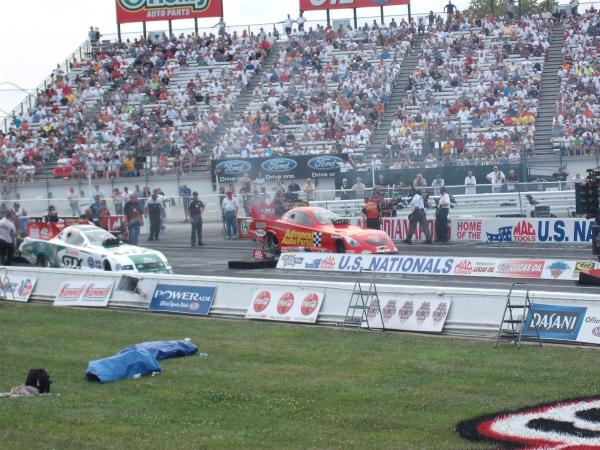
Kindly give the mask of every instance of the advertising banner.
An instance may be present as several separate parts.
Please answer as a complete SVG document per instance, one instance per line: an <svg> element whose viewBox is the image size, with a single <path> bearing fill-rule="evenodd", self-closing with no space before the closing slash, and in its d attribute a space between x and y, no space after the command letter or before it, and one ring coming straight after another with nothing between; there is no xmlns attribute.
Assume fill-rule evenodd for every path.
<svg viewBox="0 0 600 450"><path fill-rule="evenodd" d="M250 232L250 225L252 222L252 218L246 217L237 217L238 231L238 239L253 239L253 235Z"/></svg>
<svg viewBox="0 0 600 450"><path fill-rule="evenodd" d="M581 326L585 319L587 308L583 307L540 304L533 304L527 321L524 327L523 334L527 336L536 336L535 329L537 329L541 339L551 339L577 341Z"/></svg>
<svg viewBox="0 0 600 450"><path fill-rule="evenodd" d="M379 307L376 300L371 300L367 314L370 328L382 328L381 321L383 317L383 324L385 329L411 331L441 333L450 309L451 304L450 300L425 299L421 296L417 299L409 296L398 294L396 295L387 294L383 295L379 295ZM366 327L367 323L363 322L362 326ZM381 315L378 313L381 308Z"/></svg>
<svg viewBox="0 0 600 450"><path fill-rule="evenodd" d="M301 11L337 9L352 8L374 7L398 5L406 5L410 3L410 0L299 0L299 7Z"/></svg>
<svg viewBox="0 0 600 450"><path fill-rule="evenodd" d="M494 243L514 242L519 243L540 243L556 245L565 244L576 244L589 245L592 240L592 230L593 220L578 218L493 218L486 219L456 218L450 217L449 222L449 236L452 241L476 241ZM399 217L384 217L381 222L381 229L387 233L392 240L402 240L406 238L409 225L408 219ZM435 219L432 211L430 213L427 222L433 237L435 240ZM424 239L421 228L417 227L415 239ZM352 223L358 225L362 225L362 218L353 218Z"/></svg>
<svg viewBox="0 0 600 450"><path fill-rule="evenodd" d="M316 179L334 177L339 171L340 164L347 159L347 155L343 154L325 155L291 156L263 158L216 159L211 161L211 174L213 182L217 180L221 183L236 182L246 174L254 180L260 172L265 180L275 180L279 179L286 180L311 178Z"/></svg>
<svg viewBox="0 0 600 450"><path fill-rule="evenodd" d="M112 293L113 285L113 281L77 282L66 281L62 283L54 302L54 306L72 306L95 307L107 307Z"/></svg>
<svg viewBox="0 0 600 450"><path fill-rule="evenodd" d="M222 0L116 0L116 7L117 23L141 22L199 18L206 17L222 17Z"/></svg>
<svg viewBox="0 0 600 450"><path fill-rule="evenodd" d="M4 293L6 299L21 302L27 302L31 295L36 284L37 279L33 277L19 276L10 273L5 280L0 280L0 285Z"/></svg>
<svg viewBox="0 0 600 450"><path fill-rule="evenodd" d="M245 317L249 319L255 319L294 322L315 323L323 301L324 295L324 291L309 289L302 289L294 288L286 289L282 287L280 288L258 289L255 291Z"/></svg>
<svg viewBox="0 0 600 450"><path fill-rule="evenodd" d="M290 253L282 254L276 267L280 269L327 271L357 272L361 269L379 273L415 274L482 277L574 280L578 279L579 272L591 264L598 264L590 261L576 261L535 259L501 258L471 257L448 257L426 256L394 255L333 254L311 253Z"/></svg>
<svg viewBox="0 0 600 450"><path fill-rule="evenodd" d="M157 283L149 307L149 311L175 312L179 313L205 316L209 314L216 292L216 287L199 286L179 285Z"/></svg>

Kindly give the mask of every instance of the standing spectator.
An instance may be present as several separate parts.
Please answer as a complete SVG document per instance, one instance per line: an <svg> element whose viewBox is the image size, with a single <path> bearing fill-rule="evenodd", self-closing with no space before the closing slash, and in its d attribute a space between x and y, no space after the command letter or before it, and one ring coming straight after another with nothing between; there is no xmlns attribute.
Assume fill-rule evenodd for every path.
<svg viewBox="0 0 600 450"><path fill-rule="evenodd" d="M507 185L507 191L510 192L514 192L516 189L519 182L519 178L514 169L510 169L508 176L506 177Z"/></svg>
<svg viewBox="0 0 600 450"><path fill-rule="evenodd" d="M8 211L4 217L0 221L0 263L3 265L8 266L12 265L12 261L14 253L14 245L16 233L16 229L12 219L13 215L11 211Z"/></svg>
<svg viewBox="0 0 600 450"><path fill-rule="evenodd" d="M234 197L232 192L227 192L226 198L223 199L222 208L224 214L226 230L226 239L236 239L238 231L237 230L237 215L239 208L239 204L238 199Z"/></svg>
<svg viewBox="0 0 600 450"><path fill-rule="evenodd" d="M101 206L99 215L98 219L98 223L100 227L108 231L109 225L109 221L111 214L106 200L102 200L101 202Z"/></svg>
<svg viewBox="0 0 600 450"><path fill-rule="evenodd" d="M498 166L494 166L494 171L486 175L486 179L491 182L492 186L492 193L498 193L502 192L503 186L506 182L506 178L503 172L499 170Z"/></svg>
<svg viewBox="0 0 600 450"><path fill-rule="evenodd" d="M435 226L436 226L436 241L444 243L448 242L448 217L450 206L450 197L445 187L442 187L440 191L441 195L437 206Z"/></svg>
<svg viewBox="0 0 600 450"><path fill-rule="evenodd" d="M144 213L145 217L149 218L150 226L150 230L149 234L148 241L159 240L159 236L161 223L161 219L163 212L163 206L162 202L158 198L157 193L153 193L150 199L146 203Z"/></svg>
<svg viewBox="0 0 600 450"><path fill-rule="evenodd" d="M185 184L181 187L180 192L180 196L182 199L184 211L185 218L185 222L188 222L189 216L189 208L191 201L192 192L190 188Z"/></svg>
<svg viewBox="0 0 600 450"><path fill-rule="evenodd" d="M96 195L94 199L96 201L90 205L90 209L91 209L95 219L99 219L102 207L101 198L99 195Z"/></svg>
<svg viewBox="0 0 600 450"><path fill-rule="evenodd" d="M342 178L342 183L339 190L339 195L341 200L346 200L350 199L350 195L351 189L349 185L348 186L348 182L347 178Z"/></svg>
<svg viewBox="0 0 600 450"><path fill-rule="evenodd" d="M292 180L288 186L288 196L289 200L293 201L297 201L298 199L298 192L301 190L299 185L298 184L295 180Z"/></svg>
<svg viewBox="0 0 600 450"><path fill-rule="evenodd" d="M203 224L202 215L204 211L205 207L204 203L198 199L198 192L194 191L192 194L192 198L189 204L188 213L190 219L191 225L191 246L194 247L196 243L200 246L204 245L202 233L202 228Z"/></svg>
<svg viewBox="0 0 600 450"><path fill-rule="evenodd" d="M362 184L362 180L359 176L358 178L357 176L355 184L351 187L354 192L355 198L358 199L365 198L365 191L366 187L363 182Z"/></svg>
<svg viewBox="0 0 600 450"><path fill-rule="evenodd" d="M281 23L284 23L284 26L285 32L288 38L289 39L291 35L292 31L293 18L292 20L289 13L287 16L287 18Z"/></svg>
<svg viewBox="0 0 600 450"><path fill-rule="evenodd" d="M571 178L572 184L572 189L575 189L575 185L580 184L585 184L585 179L581 176L579 172L577 172L575 176Z"/></svg>
<svg viewBox="0 0 600 450"><path fill-rule="evenodd" d="M571 16L575 17L578 16L578 12L579 0L570 0L569 5L571 12Z"/></svg>
<svg viewBox="0 0 600 450"><path fill-rule="evenodd" d="M115 188L111 196L113 200L113 204L115 209L115 214L117 215L121 215L123 214L123 210L124 200L122 193L120 192L118 188Z"/></svg>
<svg viewBox="0 0 600 450"><path fill-rule="evenodd" d="M508 0L507 4L506 5L506 14L509 20L509 23L513 23L512 22L514 15L514 5L513 0Z"/></svg>
<svg viewBox="0 0 600 450"><path fill-rule="evenodd" d="M307 201L311 201L315 200L315 194L316 188L311 178L310 178L306 180L306 184L304 185L303 190L306 195L306 197Z"/></svg>
<svg viewBox="0 0 600 450"><path fill-rule="evenodd" d="M477 186L476 178L473 174L472 171L468 171L467 175L464 182L465 186L465 195L475 195L476 193L476 184Z"/></svg>
<svg viewBox="0 0 600 450"><path fill-rule="evenodd" d="M298 32L303 33L304 31L304 25L306 21L305 16L304 18L303 13L301 10L298 17L296 20L296 22L298 26Z"/></svg>
<svg viewBox="0 0 600 450"><path fill-rule="evenodd" d="M93 198L94 197L98 196L102 199L105 196L103 192L100 188L98 184L96 184L92 193Z"/></svg>
<svg viewBox="0 0 600 450"><path fill-rule="evenodd" d="M380 219L381 215L378 203L374 199L370 200L369 197L365 198L365 203L362 209L362 213L365 215L367 228L372 229L380 229Z"/></svg>
<svg viewBox="0 0 600 450"><path fill-rule="evenodd" d="M427 187L427 182L425 178L424 178L422 174L418 173L416 176L416 177L413 182L413 188L418 189L423 187Z"/></svg>
<svg viewBox="0 0 600 450"><path fill-rule="evenodd" d="M430 244L432 243L430 231L427 222L424 202L420 190L416 190L409 204L413 209L412 213L409 216L409 227L408 234L403 243L407 244L411 244L413 235L414 235L417 224L420 224L421 228L425 234L426 238L425 244Z"/></svg>
<svg viewBox="0 0 600 450"><path fill-rule="evenodd" d="M70 187L69 189L69 193L67 195L67 199L73 216L81 217L80 205L79 202L80 202L80 198L78 194L75 192L75 188L74 187Z"/></svg>
<svg viewBox="0 0 600 450"><path fill-rule="evenodd" d="M450 20L455 12L459 12L458 11L455 5L449 0L449 3L444 7L444 11L448 14L447 15L448 20Z"/></svg>
<svg viewBox="0 0 600 450"><path fill-rule="evenodd" d="M128 229L129 243L133 245L138 245L140 230L144 223L143 218L143 210L141 204L137 200L136 194L130 194L129 200L124 204L124 220Z"/></svg>
<svg viewBox="0 0 600 450"><path fill-rule="evenodd" d="M222 16L219 20L219 22L214 26L218 27L218 33L220 37L223 37L225 35L226 31L226 25Z"/></svg>
<svg viewBox="0 0 600 450"><path fill-rule="evenodd" d="M434 188L434 195L439 195L440 193L441 188L445 187L445 182L441 175L437 175L435 179L433 181L431 185L432 188Z"/></svg>

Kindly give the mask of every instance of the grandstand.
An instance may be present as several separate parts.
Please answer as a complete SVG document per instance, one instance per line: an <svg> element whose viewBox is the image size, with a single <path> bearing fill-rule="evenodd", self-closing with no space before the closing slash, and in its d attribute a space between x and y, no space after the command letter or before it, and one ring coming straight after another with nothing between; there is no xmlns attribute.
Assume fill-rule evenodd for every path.
<svg viewBox="0 0 600 450"><path fill-rule="evenodd" d="M519 162L525 158L587 155L597 153L598 127L595 21L598 11L592 10L579 18L556 21L549 16L521 17L512 23L457 15L449 22L439 17L421 35L414 21L333 30L318 24L288 38L266 32L167 36L163 33L124 42L87 42L61 67L57 68L34 97L14 111L0 137L0 181L6 185L51 178L76 178L115 179L121 176L205 173L211 158L348 153L353 165L375 155L393 168Z"/></svg>

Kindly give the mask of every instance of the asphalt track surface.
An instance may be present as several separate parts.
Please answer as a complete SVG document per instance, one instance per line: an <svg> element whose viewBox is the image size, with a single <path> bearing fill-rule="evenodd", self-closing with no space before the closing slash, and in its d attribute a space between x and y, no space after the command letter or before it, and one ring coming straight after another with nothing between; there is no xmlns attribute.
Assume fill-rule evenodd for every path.
<svg viewBox="0 0 600 450"><path fill-rule="evenodd" d="M140 236L139 245L161 250L168 259L177 274L228 277L311 280L337 282L354 282L357 274L336 272L295 271L275 269L257 269L245 270L228 268L228 260L250 260L252 248L259 248L258 244L248 240L227 240L223 238L221 225L216 223L208 223L203 226L205 246L190 247L190 225L184 222L167 223L165 232L161 236L159 241L147 242L147 235ZM589 260L591 256L591 247L570 245L560 247L540 244L495 244L463 242L426 245L414 241L411 245L396 243L400 254L440 256L464 256L561 259L572 260ZM534 290L574 292L600 295L600 286L579 286L575 281L557 280L524 280L475 277L383 274L377 274L377 283L403 285L421 285L425 283L433 288L440 287L452 287L502 289L508 289L514 281L522 281Z"/></svg>

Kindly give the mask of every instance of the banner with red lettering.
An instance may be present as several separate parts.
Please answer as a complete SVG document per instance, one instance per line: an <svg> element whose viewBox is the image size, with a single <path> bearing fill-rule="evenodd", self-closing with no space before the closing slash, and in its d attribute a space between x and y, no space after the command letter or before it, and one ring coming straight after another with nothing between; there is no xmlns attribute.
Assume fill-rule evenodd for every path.
<svg viewBox="0 0 600 450"><path fill-rule="evenodd" d="M410 3L410 0L299 0L299 7L301 11L337 9L372 7L400 5L406 5Z"/></svg>
<svg viewBox="0 0 600 450"><path fill-rule="evenodd" d="M222 0L116 0L116 7L117 23L121 24L123 23L157 21L200 18L207 17L222 17Z"/></svg>
<svg viewBox="0 0 600 450"><path fill-rule="evenodd" d="M282 321L292 322L315 323L319 313L324 296L324 291L318 290L300 288L294 288L286 289L282 287L278 288L258 289L255 291L245 317L251 319L256 319Z"/></svg>
<svg viewBox="0 0 600 450"><path fill-rule="evenodd" d="M62 283L55 299L54 306L73 306L96 307L107 307L112 293L113 285L113 281L97 281L93 282L67 281Z"/></svg>

